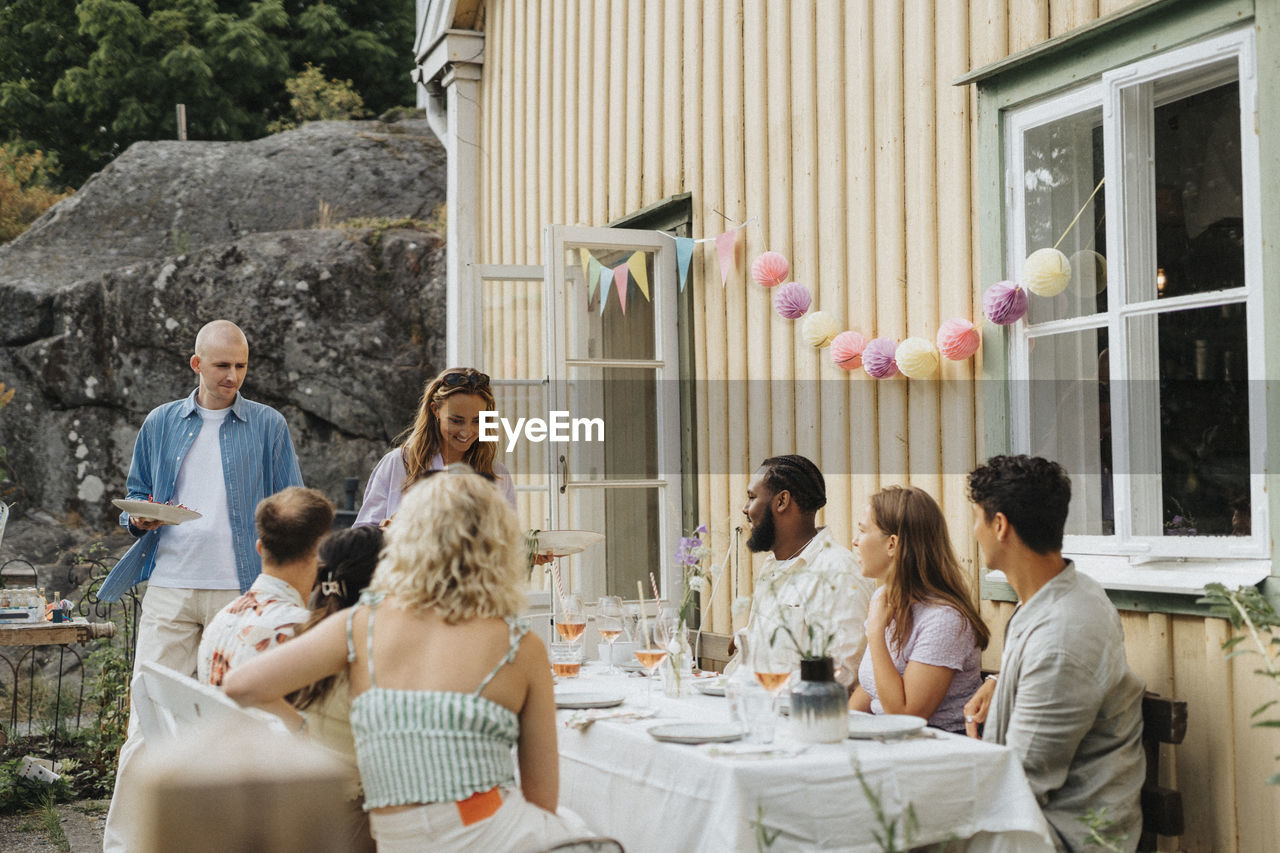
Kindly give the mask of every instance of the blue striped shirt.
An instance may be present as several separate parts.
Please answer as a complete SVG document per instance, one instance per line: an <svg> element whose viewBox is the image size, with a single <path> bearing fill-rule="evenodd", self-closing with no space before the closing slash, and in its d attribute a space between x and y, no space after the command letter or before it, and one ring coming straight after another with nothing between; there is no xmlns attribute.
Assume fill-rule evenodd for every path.
<svg viewBox="0 0 1280 853"><path fill-rule="evenodd" d="M302 485L302 478L287 425L282 415L271 407L247 400L239 393L219 431L219 438L237 575L242 593L248 589L261 571L261 563L255 547L254 512L260 500L289 486ZM127 482L127 498L165 503L174 500L178 472L202 425L194 390L189 397L157 407L147 416L136 441ZM103 601L115 601L137 584L150 578L155 566L157 544L166 527L141 535L111 571L98 594ZM130 527L128 513L122 513L119 522L137 536L136 529Z"/></svg>

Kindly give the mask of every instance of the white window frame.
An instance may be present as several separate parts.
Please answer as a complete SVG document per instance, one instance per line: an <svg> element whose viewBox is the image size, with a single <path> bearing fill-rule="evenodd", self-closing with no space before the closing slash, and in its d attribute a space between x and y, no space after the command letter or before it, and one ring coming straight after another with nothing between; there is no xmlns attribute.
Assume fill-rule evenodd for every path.
<svg viewBox="0 0 1280 853"><path fill-rule="evenodd" d="M1009 340L1010 436L1013 453L1028 453L1031 447L1030 346L1036 337L1095 328L1108 330L1111 387L1117 389L1130 374L1127 325L1133 317L1154 316L1174 310L1228 304L1245 304L1250 422L1250 486L1253 535L1246 537L1193 537L1141 536L1134 534L1135 507L1162 500L1153 478L1114 473L1114 535L1068 535L1063 552L1111 589L1181 593L1202 591L1205 583L1253 584L1270 575L1269 526L1264 471L1267 436L1261 378L1265 376L1259 161L1256 127L1257 83L1253 27L1242 27L1102 73L1101 77L1053 97L1006 110L1004 124L1006 275L1018 274L1030 247L1026 246L1025 186L1021 178L1026 131L1100 106L1103 118L1109 299L1106 313L1031 324L1024 320L1012 326ZM1149 117L1154 106L1151 84L1235 57L1240 101L1242 180L1245 239L1245 287L1128 304L1129 281L1139 275L1155 276L1155 211L1149 204L1125 204L1125 199L1151 199L1153 157L1132 154L1152 145ZM1114 392L1112 400L1113 471L1130 472L1132 429L1150 430L1149 416L1131 406L1131 394ZM1207 78L1176 92L1162 93L1161 104L1219 84Z"/></svg>

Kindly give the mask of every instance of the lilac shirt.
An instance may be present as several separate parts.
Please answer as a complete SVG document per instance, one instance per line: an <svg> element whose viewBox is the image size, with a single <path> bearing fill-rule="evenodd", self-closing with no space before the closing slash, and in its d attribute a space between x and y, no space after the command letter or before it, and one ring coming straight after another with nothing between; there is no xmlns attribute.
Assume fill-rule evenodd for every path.
<svg viewBox="0 0 1280 853"><path fill-rule="evenodd" d="M955 674L942 702L927 722L932 726L950 731L962 731L964 727L963 706L981 684L981 654L972 625L964 615L950 605L917 603L912 605L912 630L903 650L895 650L892 638L893 622L885 629L886 642L896 669L901 675L910 661L953 669ZM859 670L858 684L871 696L871 711L876 714L885 713L876 689L872 659L869 653L864 655ZM877 589L873 598L885 594L882 587Z"/></svg>
<svg viewBox="0 0 1280 853"><path fill-rule="evenodd" d="M375 467L366 485L363 502L353 526L364 525L376 525L389 518L397 511L404 489L404 483L407 473L400 448L395 448L384 456ZM516 508L514 483L508 470L500 463L494 462L495 482L512 508ZM444 470L442 457L438 452L432 459L429 468L433 470Z"/></svg>

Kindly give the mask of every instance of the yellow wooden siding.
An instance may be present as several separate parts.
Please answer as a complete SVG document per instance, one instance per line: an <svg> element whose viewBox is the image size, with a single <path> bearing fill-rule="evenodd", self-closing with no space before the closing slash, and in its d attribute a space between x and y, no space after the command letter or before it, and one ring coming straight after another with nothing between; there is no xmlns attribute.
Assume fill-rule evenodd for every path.
<svg viewBox="0 0 1280 853"><path fill-rule="evenodd" d="M692 193L694 237L712 236L747 217L736 275L723 290L711 244L696 248L692 273L695 377L720 381L697 384L696 454L705 472L696 485L700 518L710 524L716 553L727 547L753 466L768 455L795 451L812 456L828 475L829 503L823 518L840 542L849 543L869 493L892 482L915 482L939 497L963 561L977 573L963 474L977 462L982 416L974 384L982 359L945 365L935 382L871 381L860 371L846 374L800 340L799 324L776 316L769 293L747 280L749 261L768 248L788 256L795 279L812 287L816 305L865 335L931 336L948 316L979 316L978 236L974 227L974 91L950 85L958 75L1122 8L1126 0L815 0L782 3L771 0L547 0L539 4L489 0L483 14L487 52L480 90L480 249L483 263L542 263L542 227L549 222L602 225L674 194ZM1222 622L1191 617L1125 613L1129 659L1154 690L1189 701L1188 742L1166 751L1165 782L1184 792L1188 832L1167 850L1270 850L1279 836L1280 792L1261 783L1275 769L1276 734L1250 727L1249 714L1271 689L1244 662L1222 663ZM705 610L711 630L728 631L731 598L751 592L755 560L739 547L739 569ZM496 322L512 348L541 346L540 327L526 305ZM984 660L994 667L1008 605L983 604L998 635Z"/></svg>

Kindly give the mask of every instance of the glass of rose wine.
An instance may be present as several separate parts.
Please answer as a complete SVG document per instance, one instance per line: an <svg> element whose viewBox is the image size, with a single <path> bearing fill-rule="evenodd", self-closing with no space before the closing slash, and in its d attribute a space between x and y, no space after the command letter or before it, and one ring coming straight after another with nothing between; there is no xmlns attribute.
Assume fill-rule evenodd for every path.
<svg viewBox="0 0 1280 853"><path fill-rule="evenodd" d="M667 643L668 639L659 619L642 619L639 632L638 645L634 655L647 673L645 698L647 707L652 707L652 683L657 670L668 654Z"/></svg>
<svg viewBox="0 0 1280 853"><path fill-rule="evenodd" d="M783 643L777 645L767 642L758 642L753 644L752 664L755 677L759 683L772 697L774 714L778 712L778 695L789 681L795 665L794 651Z"/></svg>
<svg viewBox="0 0 1280 853"><path fill-rule="evenodd" d="M565 642L574 644L580 650L580 645L587 623L586 615L580 596L571 594L557 597L558 609L555 615L555 628L559 639Z"/></svg>
<svg viewBox="0 0 1280 853"><path fill-rule="evenodd" d="M624 612L622 599L618 596L602 596L598 602L598 631L600 635L609 645L609 674L615 674L619 672L614 663L614 644L622 633Z"/></svg>

